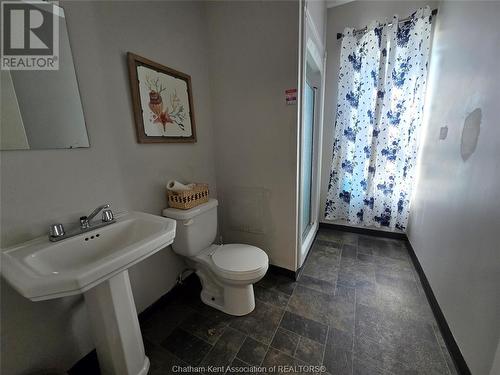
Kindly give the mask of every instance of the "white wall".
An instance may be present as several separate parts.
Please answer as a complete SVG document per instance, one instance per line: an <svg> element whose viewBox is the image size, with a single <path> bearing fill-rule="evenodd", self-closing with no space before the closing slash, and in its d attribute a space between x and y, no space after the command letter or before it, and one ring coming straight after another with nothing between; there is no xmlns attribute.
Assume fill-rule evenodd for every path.
<svg viewBox="0 0 500 375"><path fill-rule="evenodd" d="M91 146L89 149L70 150L18 151L1 152L1 238L3 247L45 234L50 222L70 223L102 202L110 202L115 210L131 209L160 214L165 205L164 184L170 178L209 182L214 197L216 193L213 140L207 60L208 44L204 4L192 2L88 2L63 2L66 13L69 32ZM30 302L13 290L2 280L1 321L1 373L6 375L22 373L48 367L65 370L93 348L82 298L75 297L43 302ZM198 140L197 144L173 144L141 145L136 142L126 57L128 50L191 75ZM142 310L170 289L184 264L167 248L131 269L130 275L137 307Z"/></svg>
<svg viewBox="0 0 500 375"><path fill-rule="evenodd" d="M341 40L337 40L337 33L342 33L345 27L362 28L374 20L382 22L387 18L391 19L394 13L406 18L417 9L429 5L432 9L436 8L436 1L356 1L328 9L327 24L327 57L325 111L323 141L323 150L320 209L320 221L329 222L324 217L324 211L331 164L335 119L335 114L337 103L338 79L340 56ZM350 223L342 223L348 225Z"/></svg>
<svg viewBox="0 0 500 375"><path fill-rule="evenodd" d="M326 0L305 0L306 5L307 9L318 32L320 37L323 44L325 43L325 36L327 21L327 15Z"/></svg>
<svg viewBox="0 0 500 375"><path fill-rule="evenodd" d="M500 2L443 2L440 6L435 33L430 71L428 96L426 102L426 130L423 140L420 164L420 175L412 205L408 236L465 359L474 375L494 374L491 369L500 336L500 249L498 232L500 227L500 128L498 110L500 99L500 72L498 68L500 37L498 22L500 15ZM482 108L482 119L477 150L464 162L460 154L462 129L465 117L476 108ZM448 138L443 141L438 140L439 128L448 125Z"/></svg>
<svg viewBox="0 0 500 375"><path fill-rule="evenodd" d="M225 242L240 242L253 244L262 248L268 253L271 263L295 271L296 243L295 213L296 189L296 157L297 105L285 105L285 89L297 87L298 68L299 4L294 1L237 1L233 2L213 2L207 6L210 35L210 72L217 167L217 182L222 234Z"/></svg>

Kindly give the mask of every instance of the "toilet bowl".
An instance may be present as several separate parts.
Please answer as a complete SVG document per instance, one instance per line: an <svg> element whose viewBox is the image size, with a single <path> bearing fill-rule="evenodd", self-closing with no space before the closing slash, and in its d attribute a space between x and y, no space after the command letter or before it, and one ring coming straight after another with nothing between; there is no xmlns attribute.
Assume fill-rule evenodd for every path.
<svg viewBox="0 0 500 375"><path fill-rule="evenodd" d="M221 245L213 244L217 231L217 200L211 198L208 202L188 210L169 208L163 210L163 216L171 218L177 221L176 236L172 245L174 252L185 257L186 263L195 270L202 284L201 300L206 304L222 311L228 314L240 316L250 313L255 307L253 284L260 280L265 274L268 268L268 255L262 250L254 246L243 244L227 244Z"/></svg>

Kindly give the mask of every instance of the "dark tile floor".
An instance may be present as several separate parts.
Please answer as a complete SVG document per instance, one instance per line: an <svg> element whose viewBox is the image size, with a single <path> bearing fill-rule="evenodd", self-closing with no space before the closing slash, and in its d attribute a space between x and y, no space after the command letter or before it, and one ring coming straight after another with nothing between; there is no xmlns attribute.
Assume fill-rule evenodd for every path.
<svg viewBox="0 0 500 375"><path fill-rule="evenodd" d="M401 241L322 229L317 237L297 283L284 276L268 272L265 278L255 285L256 309L245 317L233 317L204 305L199 298L200 286L196 277L191 277L177 297L150 312L141 324L147 354L151 361L150 374L172 374L172 366L223 366L324 365L328 375L412 374L457 374L408 255L405 243Z"/></svg>

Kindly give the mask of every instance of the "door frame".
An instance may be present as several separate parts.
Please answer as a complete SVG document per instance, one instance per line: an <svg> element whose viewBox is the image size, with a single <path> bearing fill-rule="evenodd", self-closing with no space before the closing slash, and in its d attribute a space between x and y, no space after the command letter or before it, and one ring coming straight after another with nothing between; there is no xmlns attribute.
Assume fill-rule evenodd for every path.
<svg viewBox="0 0 500 375"><path fill-rule="evenodd" d="M318 87L308 79L307 72L306 74L303 87L304 89L303 93L304 97L308 85L313 91L313 110L312 149L311 172L311 181L310 204L310 215L308 223L305 228L302 224L302 214L300 217L300 233L303 242L314 227L315 222L314 218L318 215L315 211L315 184L317 177L315 165L317 157L316 152L316 131L317 121L319 120L318 111L319 111L317 98L318 94ZM305 117L306 113L303 110L303 122L301 128L301 152L303 151L302 146L302 141L305 129L304 126ZM300 175L300 181L302 182L303 177L302 152L300 158L301 162ZM300 195L299 200L302 209L302 190L300 188L299 190ZM305 238L303 233L307 231Z"/></svg>
<svg viewBox="0 0 500 375"><path fill-rule="evenodd" d="M300 269L305 260L313 242L319 226L320 204L321 165L323 122L324 116L325 80L326 52L318 31L307 9L307 3L303 2L301 20L301 28L299 70L299 100L297 142L297 185L296 248L296 270ZM301 163L302 153L302 140L304 117L303 101L305 86L308 75L307 66L313 66L319 75L319 86L315 93L315 117L313 135L313 158L311 200L311 215L313 222L309 231L305 238L302 238L303 229L301 225L302 204L301 199L302 193L301 189L302 167Z"/></svg>

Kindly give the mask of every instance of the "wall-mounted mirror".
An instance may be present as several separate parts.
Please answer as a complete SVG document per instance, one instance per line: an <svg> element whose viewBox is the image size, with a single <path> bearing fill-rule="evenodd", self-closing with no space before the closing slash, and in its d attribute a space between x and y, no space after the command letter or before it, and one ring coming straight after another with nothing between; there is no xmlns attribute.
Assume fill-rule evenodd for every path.
<svg viewBox="0 0 500 375"><path fill-rule="evenodd" d="M0 150L58 149L81 148L89 147L89 143L71 51L63 9L57 8L58 12L59 32L59 70L0 70L1 95L0 110Z"/></svg>

